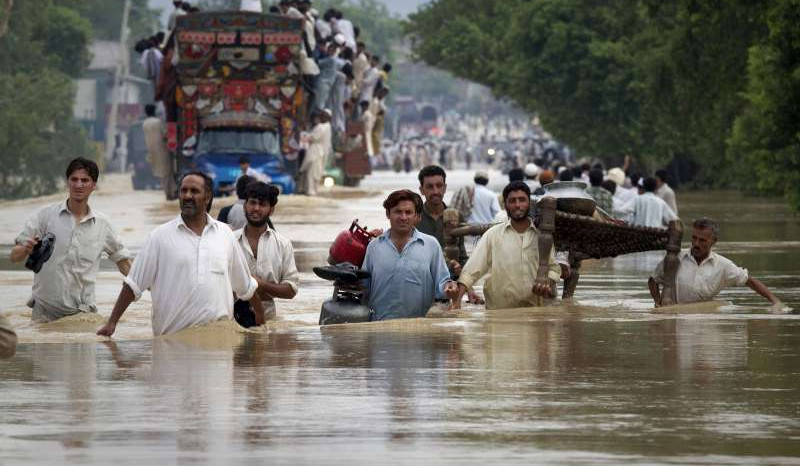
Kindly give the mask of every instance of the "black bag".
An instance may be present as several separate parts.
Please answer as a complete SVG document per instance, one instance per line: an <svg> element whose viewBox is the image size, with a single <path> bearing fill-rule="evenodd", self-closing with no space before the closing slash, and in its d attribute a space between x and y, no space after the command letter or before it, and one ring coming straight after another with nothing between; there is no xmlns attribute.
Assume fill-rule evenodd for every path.
<svg viewBox="0 0 800 466"><path fill-rule="evenodd" d="M255 315L249 302L237 299L234 304L234 317L237 323L243 327L246 328L257 326Z"/></svg>
<svg viewBox="0 0 800 466"><path fill-rule="evenodd" d="M51 233L46 233L34 247L33 250L28 257L25 263L25 267L31 270L35 273L39 272L44 264L48 261L52 254L55 244L55 235Z"/></svg>

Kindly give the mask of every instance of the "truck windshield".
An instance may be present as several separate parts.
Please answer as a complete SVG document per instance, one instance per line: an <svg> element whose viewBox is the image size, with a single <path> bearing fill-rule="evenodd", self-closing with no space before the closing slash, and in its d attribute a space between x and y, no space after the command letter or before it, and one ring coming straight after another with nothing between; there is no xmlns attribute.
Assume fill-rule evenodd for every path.
<svg viewBox="0 0 800 466"><path fill-rule="evenodd" d="M280 154L280 147L278 138L276 134L270 131L234 130L208 130L200 133L197 147L197 151L201 153L216 152L271 153L269 154Z"/></svg>

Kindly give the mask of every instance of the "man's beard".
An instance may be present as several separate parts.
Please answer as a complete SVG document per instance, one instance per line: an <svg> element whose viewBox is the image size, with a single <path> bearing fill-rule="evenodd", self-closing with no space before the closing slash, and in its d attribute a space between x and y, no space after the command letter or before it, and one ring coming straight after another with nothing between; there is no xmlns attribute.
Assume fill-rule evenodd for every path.
<svg viewBox="0 0 800 466"><path fill-rule="evenodd" d="M513 220L518 221L523 220L528 217L528 212L523 211L523 212L514 213L514 214L509 213L509 217Z"/></svg>
<svg viewBox="0 0 800 466"><path fill-rule="evenodd" d="M269 218L268 216L263 217L260 221L256 221L252 219L248 216L246 216L246 219L249 225L256 228L260 228L268 224Z"/></svg>

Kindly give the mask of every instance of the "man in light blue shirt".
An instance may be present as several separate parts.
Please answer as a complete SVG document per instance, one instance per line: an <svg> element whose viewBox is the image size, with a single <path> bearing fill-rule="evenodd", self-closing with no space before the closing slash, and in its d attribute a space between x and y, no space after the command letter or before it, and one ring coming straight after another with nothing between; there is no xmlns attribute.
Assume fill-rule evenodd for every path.
<svg viewBox="0 0 800 466"><path fill-rule="evenodd" d="M420 218L422 210L422 201L419 195L409 190L399 190L390 194L383 205L390 223L390 229L369 244L362 269L369 272L372 276L366 281L369 290L368 305L374 312L374 320L383 320L401 318L424 317L435 298L454 298L458 292L457 284L451 280L441 247L435 237L419 232L415 227Z"/></svg>

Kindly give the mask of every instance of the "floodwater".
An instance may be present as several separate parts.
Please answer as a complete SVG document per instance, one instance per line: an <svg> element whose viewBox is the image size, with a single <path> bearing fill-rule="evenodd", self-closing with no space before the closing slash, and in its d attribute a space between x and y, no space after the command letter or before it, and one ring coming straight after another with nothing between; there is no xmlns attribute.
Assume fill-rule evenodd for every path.
<svg viewBox="0 0 800 466"><path fill-rule="evenodd" d="M800 314L800 222L779 200L751 198L728 192L677 193L685 222L705 214L722 220L720 252L746 268L770 287L785 305L777 310L747 288L725 290L717 302L653 311L644 282L663 254L647 253L585 263L575 301L546 308L488 311L471 305L455 318L432 318L319 328L315 324L320 304L332 289L309 270L326 259L328 242L355 217L373 227L386 226L380 207L382 192L399 187L416 187L414 175L376 174L357 192L334 192L322 199L282 197L274 223L296 244L302 291L296 300L278 302L279 320L250 333L223 321L164 338L151 338L148 294L125 314L113 341L92 335L112 306L121 282L109 263L103 267L97 293L101 317L72 318L45 325L32 325L24 304L32 282L30 273L1 262L2 309L18 328L21 342L16 357L0 362L0 464L263 464L452 464L798 464L800 460ZM97 208L107 213L125 209L123 239L136 251L149 228L178 211L153 193L120 192L96 193ZM2 242L10 244L32 207L38 202L0 205ZM455 172L447 179L451 190L469 181L469 172ZM141 206L141 214L130 213L131 202Z"/></svg>

